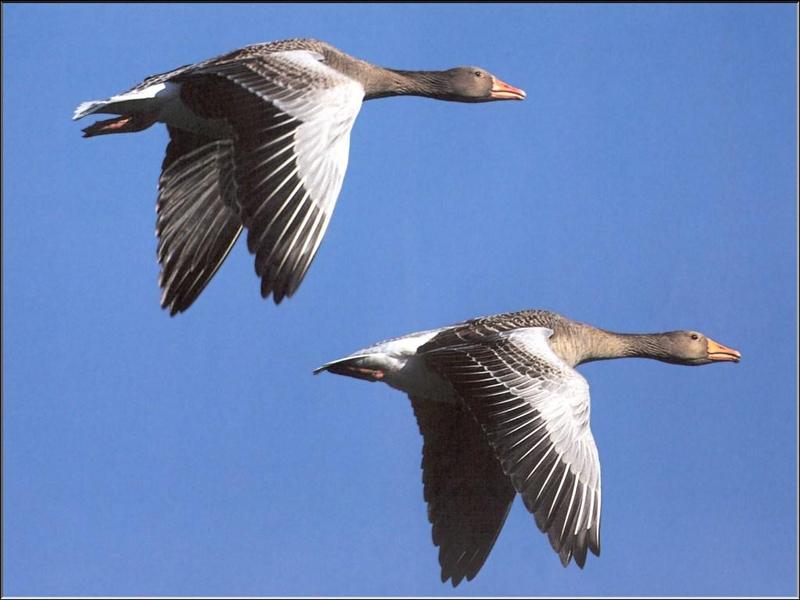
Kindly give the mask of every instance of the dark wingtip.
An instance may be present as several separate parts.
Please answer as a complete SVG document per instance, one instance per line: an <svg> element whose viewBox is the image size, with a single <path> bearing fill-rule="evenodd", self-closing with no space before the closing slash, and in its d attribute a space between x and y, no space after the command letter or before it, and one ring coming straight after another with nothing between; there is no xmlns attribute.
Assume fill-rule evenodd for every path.
<svg viewBox="0 0 800 600"><path fill-rule="evenodd" d="M169 316L173 317L187 310L193 302L193 300L188 302L180 302L178 298L172 298L170 299L164 298L160 304L161 308L169 312Z"/></svg>
<svg viewBox="0 0 800 600"><path fill-rule="evenodd" d="M177 309L174 305L166 305L162 304L161 307L164 310L168 311L170 319L174 317L181 312L181 311Z"/></svg>
<svg viewBox="0 0 800 600"><path fill-rule="evenodd" d="M590 532L588 539L588 544L589 548L594 555L600 557L600 545L599 534L598 530L595 526Z"/></svg>
<svg viewBox="0 0 800 600"><path fill-rule="evenodd" d="M295 292L298 286L292 287L285 285L282 281L278 281L279 289L272 289L273 299L276 305L278 305L285 299L291 298Z"/></svg>
<svg viewBox="0 0 800 600"><path fill-rule="evenodd" d="M566 551L559 552L560 563L561 561L562 566L566 568L569 564L572 557L572 553L571 549Z"/></svg>
<svg viewBox="0 0 800 600"><path fill-rule="evenodd" d="M580 569L584 569L586 557L585 553L582 554L576 553L572 555L575 563Z"/></svg>
<svg viewBox="0 0 800 600"><path fill-rule="evenodd" d="M262 277L261 290L261 294L262 298L267 299L271 294L273 302L276 306L280 304L287 295L285 294L283 290L279 290L274 288L272 283L266 279Z"/></svg>
<svg viewBox="0 0 800 600"><path fill-rule="evenodd" d="M573 539L573 547L574 551L573 558L578 566L583 570L586 560L588 546L587 541L588 529L582 529L576 538Z"/></svg>

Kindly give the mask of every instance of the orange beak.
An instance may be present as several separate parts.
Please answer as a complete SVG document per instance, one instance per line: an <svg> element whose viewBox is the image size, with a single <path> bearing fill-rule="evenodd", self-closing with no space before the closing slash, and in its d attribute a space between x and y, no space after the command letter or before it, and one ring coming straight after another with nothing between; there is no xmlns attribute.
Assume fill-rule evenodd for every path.
<svg viewBox="0 0 800 600"><path fill-rule="evenodd" d="M521 89L512 86L498 79L493 77L490 98L498 100L508 100L506 99L522 100L526 97L526 93Z"/></svg>
<svg viewBox="0 0 800 600"><path fill-rule="evenodd" d="M713 361L728 361L739 362L741 357L740 352L731 348L727 347L708 338L707 341L707 346L708 358Z"/></svg>

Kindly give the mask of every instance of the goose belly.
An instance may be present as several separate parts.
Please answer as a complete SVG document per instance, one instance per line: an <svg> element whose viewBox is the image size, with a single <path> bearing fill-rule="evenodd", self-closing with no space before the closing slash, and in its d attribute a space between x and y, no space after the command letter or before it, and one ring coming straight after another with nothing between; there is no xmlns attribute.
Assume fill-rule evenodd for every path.
<svg viewBox="0 0 800 600"><path fill-rule="evenodd" d="M383 381L390 386L406 393L410 396L424 398L433 401L452 403L457 401L457 396L452 386L437 373L419 356L413 356L393 360L393 368L385 370Z"/></svg>
<svg viewBox="0 0 800 600"><path fill-rule="evenodd" d="M452 386L448 383L426 363L424 359L417 354L417 350L441 331L440 329L421 332L387 341L375 346L368 351L370 355L380 363L380 368L384 373L383 382L394 388L416 397L422 397L432 400L448 402L456 402L456 396Z"/></svg>

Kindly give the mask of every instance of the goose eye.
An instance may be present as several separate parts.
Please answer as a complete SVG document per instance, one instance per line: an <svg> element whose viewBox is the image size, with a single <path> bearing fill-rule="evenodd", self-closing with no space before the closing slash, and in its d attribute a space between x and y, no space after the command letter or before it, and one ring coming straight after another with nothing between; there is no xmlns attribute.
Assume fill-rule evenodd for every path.
<svg viewBox="0 0 800 600"><path fill-rule="evenodd" d="M483 76L482 72L478 71L474 71L474 75L479 78Z"/></svg>
<svg viewBox="0 0 800 600"><path fill-rule="evenodd" d="M692 334L691 335L691 339L694 340L698 340L699 338L698 334L694 333Z"/></svg>

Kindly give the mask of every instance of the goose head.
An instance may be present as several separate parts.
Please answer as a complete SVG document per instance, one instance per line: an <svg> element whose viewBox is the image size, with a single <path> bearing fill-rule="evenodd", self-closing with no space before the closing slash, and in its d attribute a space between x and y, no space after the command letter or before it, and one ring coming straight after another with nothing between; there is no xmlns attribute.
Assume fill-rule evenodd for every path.
<svg viewBox="0 0 800 600"><path fill-rule="evenodd" d="M665 355L660 359L666 362L694 366L708 364L713 362L740 361L741 355L739 351L727 347L696 331L683 330L665 333L662 337L661 348Z"/></svg>
<svg viewBox="0 0 800 600"><path fill-rule="evenodd" d="M477 102L501 100L522 100L527 96L523 90L507 84L484 69L472 66L464 66L451 69L444 72L447 83L449 99L464 102Z"/></svg>

